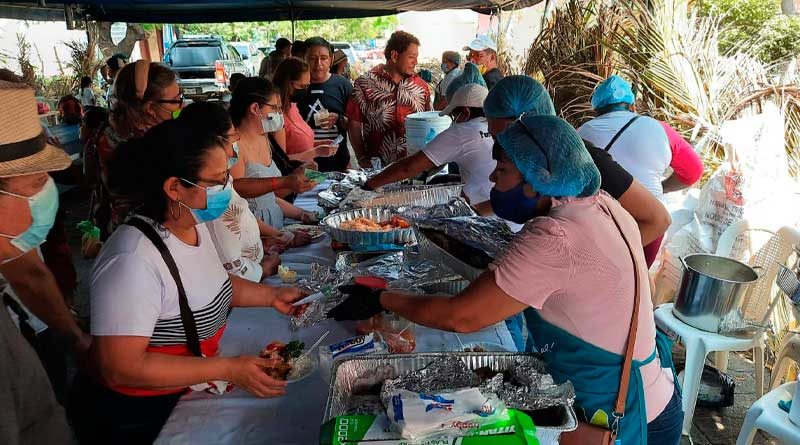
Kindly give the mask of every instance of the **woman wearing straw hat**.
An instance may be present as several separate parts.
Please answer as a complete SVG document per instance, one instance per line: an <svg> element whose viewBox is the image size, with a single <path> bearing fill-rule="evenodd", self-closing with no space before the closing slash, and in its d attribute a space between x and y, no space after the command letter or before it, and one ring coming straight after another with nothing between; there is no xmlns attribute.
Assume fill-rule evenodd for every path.
<svg viewBox="0 0 800 445"><path fill-rule="evenodd" d="M58 190L47 172L66 169L72 161L62 150L48 144L37 114L33 90L23 84L0 81L0 137L0 207L2 214L0 221L0 272L6 277L23 303L58 332L71 338L84 349L88 348L88 337L83 334L71 318L52 274L38 256L37 247L43 242L53 224L58 206ZM3 304L0 308L0 420L0 444L52 443L69 443L69 431L62 408L55 399L47 375L33 349L27 344L22 334L31 341L34 334L23 319L17 329ZM5 292L0 282L0 295ZM5 304L13 304L9 298Z"/></svg>
<svg viewBox="0 0 800 445"><path fill-rule="evenodd" d="M365 288L352 289L351 296L328 314L337 320L369 317L386 309L422 325L457 332L476 332L524 310L528 329L557 383L572 381L576 394L575 404L584 421L614 431L622 444L677 445L680 439L683 415L667 340L656 331L640 234L633 218L614 199L599 190L601 176L578 134L567 122L554 116L525 115L498 136L494 155L498 164L491 178L495 184L490 199L498 214L508 215L514 222L526 223L519 235L508 247L501 258L460 294L450 298L412 296L390 291L376 291ZM623 368L624 357L633 358Z"/></svg>
<svg viewBox="0 0 800 445"><path fill-rule="evenodd" d="M93 197L93 216L95 223L101 230L103 239L107 238L119 224L123 223L129 211L131 202L123 197L114 195L107 187L107 164L117 146L129 138L143 135L147 130L166 120L172 119L178 115L183 105L183 96L178 84L176 73L163 64L142 60L122 67L114 81L115 99L111 105L110 124L102 133L96 144L100 170L99 175L104 180L99 182Z"/></svg>

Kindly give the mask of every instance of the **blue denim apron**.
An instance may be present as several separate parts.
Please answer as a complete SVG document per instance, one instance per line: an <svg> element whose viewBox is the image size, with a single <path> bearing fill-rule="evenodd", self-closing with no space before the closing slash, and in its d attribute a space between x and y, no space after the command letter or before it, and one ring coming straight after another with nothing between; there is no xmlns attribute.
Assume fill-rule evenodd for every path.
<svg viewBox="0 0 800 445"><path fill-rule="evenodd" d="M651 362L658 356L662 368L671 368L674 376L670 341L663 333L657 332L656 348L648 358L642 361L633 360L624 416L619 418L613 417L614 407L618 393L624 356L607 351L582 340L564 330L545 321L534 308L527 308L525 313L529 334L535 341L548 366L555 382L560 384L567 380L571 381L575 388L576 394L575 407L579 417L589 423L617 431L617 443L623 445L647 444L647 424L646 409L641 367Z"/></svg>

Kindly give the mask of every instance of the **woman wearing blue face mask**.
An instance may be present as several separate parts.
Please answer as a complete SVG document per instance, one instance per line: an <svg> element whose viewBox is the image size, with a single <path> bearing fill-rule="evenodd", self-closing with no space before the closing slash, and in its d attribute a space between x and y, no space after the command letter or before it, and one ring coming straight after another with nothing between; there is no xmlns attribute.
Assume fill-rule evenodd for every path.
<svg viewBox="0 0 800 445"><path fill-rule="evenodd" d="M134 213L105 243L90 276L91 311L93 343L90 354L100 380L81 379L81 402L86 404L74 411L85 415L74 422L82 443L152 443L179 398L191 386L217 381L227 381L260 397L276 397L285 394L285 382L271 378L264 371L275 364L255 356L216 357L231 306L271 307L289 315L300 313L290 304L303 296L296 287L276 288L251 282L227 273L220 261L206 223L217 219L227 208L232 196L232 181L228 167L228 157L217 135L210 129L177 119L155 126L141 138L128 141L120 146L111 164L113 187L123 191L136 203Z"/></svg>
<svg viewBox="0 0 800 445"><path fill-rule="evenodd" d="M58 207L58 190L47 172L67 169L72 162L64 151L48 144L37 115L33 89L23 84L0 81L0 102L9 106L0 107L0 223L0 348L0 437L0 443L69 443L70 433L63 410L56 399L44 368L32 345L37 343L37 335L25 320L24 306L56 332L60 340L85 353L91 339L81 331L72 318L52 273L43 262L37 249L44 241L54 221ZM19 327L12 321L9 312L19 315ZM11 298L11 293L19 297L19 302Z"/></svg>
<svg viewBox="0 0 800 445"><path fill-rule="evenodd" d="M285 155L270 135L282 129L284 116L281 110L281 100L276 88L266 79L254 77L242 79L233 95L229 109L233 123L241 136L238 143L239 161L231 169L235 188L240 195L249 200L251 209L258 219L277 229L283 228L285 216L307 223L317 223L316 216L293 205L283 198L290 193L303 193L313 188L317 184L305 178L302 165L292 164L293 170L288 173L279 167L279 158Z"/></svg>
<svg viewBox="0 0 800 445"><path fill-rule="evenodd" d="M458 332L475 332L524 310L527 327L557 383L570 380L576 389L576 408L583 421L612 430L623 444L676 445L680 439L683 414L667 340L656 332L641 240L635 220L614 200L599 190L600 175L576 131L565 121L554 116L525 116L498 135L496 151L497 166L491 178L496 183L490 200L498 215L526 225L499 260L459 295L451 298L409 296L390 291L357 290L328 316L338 319L365 318L383 310L394 312L418 324ZM633 354L629 369L622 366L627 350ZM622 412L617 412L619 399L626 401Z"/></svg>

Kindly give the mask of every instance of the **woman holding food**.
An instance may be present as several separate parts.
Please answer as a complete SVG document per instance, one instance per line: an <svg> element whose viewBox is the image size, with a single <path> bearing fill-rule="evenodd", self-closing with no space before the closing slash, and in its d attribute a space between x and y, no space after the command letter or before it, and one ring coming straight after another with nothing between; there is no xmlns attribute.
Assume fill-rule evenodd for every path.
<svg viewBox="0 0 800 445"><path fill-rule="evenodd" d="M618 431L617 439L626 444L678 444L682 421L681 400L671 368L671 353L665 339L656 333L640 236L634 219L614 200L599 190L600 175L576 131L565 121L554 116L525 116L498 135L495 151L497 166L492 176L495 185L490 196L495 209L515 208L514 213L529 221L501 258L460 294L451 298L421 297L359 288L328 315L337 319L365 318L387 309L421 325L457 332L475 332L525 310L528 328L557 383L570 380L576 388L576 403L583 420ZM616 425L614 413L629 332L634 333L633 358L624 414Z"/></svg>
<svg viewBox="0 0 800 445"><path fill-rule="evenodd" d="M249 77L240 82L232 97L229 109L232 121L240 135L238 144L239 160L231 169L235 189L240 195L248 200L251 209L258 219L277 229L283 228L285 216L300 221L304 224L314 224L318 222L315 214L304 211L276 195L283 189L301 193L312 189L316 184L304 176L302 168L290 175L283 176L274 159L274 152L281 148L271 146L268 135L283 129L283 115L281 107L281 98L272 83L265 79L256 77Z"/></svg>
<svg viewBox="0 0 800 445"><path fill-rule="evenodd" d="M108 239L96 261L90 277L92 343L90 355L99 383L83 378L80 403L87 404L75 412L86 417L73 420L82 443L136 444L153 442L179 399L190 386L220 381L230 382L260 397L278 397L285 393L285 382L269 377L264 371L275 365L272 361L253 356L216 357L230 307L272 307L283 313L297 315L304 309L292 306L302 295L298 288L260 285L228 274L218 259L206 222L213 221L227 208L232 192L227 156L217 137L211 130L176 119L157 125L143 136L120 144L110 165L112 185L136 202L135 214Z"/></svg>
<svg viewBox="0 0 800 445"><path fill-rule="evenodd" d="M325 158L335 155L339 147L333 144L334 140L315 140L313 130L306 121L305 117L300 114L297 103L301 99L307 94L311 82L309 65L304 60L294 57L290 57L281 62L278 66L273 77L274 84L280 93L281 108L284 118L284 131L276 133L276 138L291 160L312 161L316 158Z"/></svg>
<svg viewBox="0 0 800 445"><path fill-rule="evenodd" d="M257 282L276 273L280 262L279 253L291 246L307 244L309 236L304 232L297 232L297 236L290 232L280 232L255 217L246 201L234 190L228 207L219 218L207 223L212 238L218 254L225 270L234 275ZM195 127L210 129L218 138L226 152L230 168L238 162L238 143L239 135L232 123L228 112L221 106L214 102L200 102L186 106L179 119Z"/></svg>

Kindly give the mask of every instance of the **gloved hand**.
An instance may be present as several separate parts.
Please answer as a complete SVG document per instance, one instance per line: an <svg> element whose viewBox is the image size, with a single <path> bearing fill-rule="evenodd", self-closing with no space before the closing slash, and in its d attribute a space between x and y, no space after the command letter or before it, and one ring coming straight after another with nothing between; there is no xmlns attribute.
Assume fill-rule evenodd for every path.
<svg viewBox="0 0 800 445"><path fill-rule="evenodd" d="M346 295L346 299L337 306L328 312L327 318L332 318L337 321L350 320L365 320L385 310L380 303L380 295L382 291L359 285L347 285L339 287L339 291Z"/></svg>

